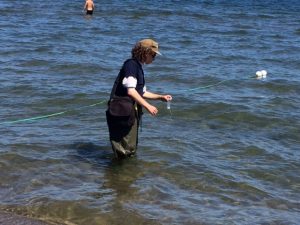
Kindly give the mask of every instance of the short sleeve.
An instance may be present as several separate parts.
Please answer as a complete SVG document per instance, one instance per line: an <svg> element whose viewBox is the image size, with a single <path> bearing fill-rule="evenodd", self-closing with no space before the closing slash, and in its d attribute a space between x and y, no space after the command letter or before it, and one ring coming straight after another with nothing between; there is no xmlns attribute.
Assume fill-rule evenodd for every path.
<svg viewBox="0 0 300 225"><path fill-rule="evenodd" d="M122 82L123 86L126 88L136 88L137 84L137 79L133 78L135 77L130 76L127 78L125 77Z"/></svg>

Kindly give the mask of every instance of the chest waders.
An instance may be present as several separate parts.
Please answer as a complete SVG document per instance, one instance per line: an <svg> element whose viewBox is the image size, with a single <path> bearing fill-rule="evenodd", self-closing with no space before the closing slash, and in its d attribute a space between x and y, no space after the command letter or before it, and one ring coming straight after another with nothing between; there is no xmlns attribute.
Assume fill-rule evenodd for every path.
<svg viewBox="0 0 300 225"><path fill-rule="evenodd" d="M135 119L134 117L134 122L132 126L127 126L117 121L110 114L108 109L106 112L106 116L109 132L109 136L112 148L116 158L120 158L120 159L129 157L135 155L137 149L138 141L138 130L140 123L142 115L142 107L132 100L133 101L134 113ZM114 84L110 97L110 102L115 96L116 90L118 85L121 81L122 77L120 72Z"/></svg>

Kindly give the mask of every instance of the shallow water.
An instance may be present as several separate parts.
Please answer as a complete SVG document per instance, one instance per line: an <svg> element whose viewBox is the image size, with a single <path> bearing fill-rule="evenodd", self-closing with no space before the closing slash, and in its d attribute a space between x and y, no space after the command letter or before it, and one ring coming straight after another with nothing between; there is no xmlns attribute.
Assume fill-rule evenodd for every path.
<svg viewBox="0 0 300 225"><path fill-rule="evenodd" d="M0 3L0 69L1 73L0 144L0 208L51 222L72 224L298 224L300 207L300 163L299 84L300 46L299 18L300 3L296 1L246 1L158 1L154 3L149 1L95 1L97 9L92 17L85 17L81 12L84 1L49 2L13 1ZM123 61L130 56L130 50L136 41L147 37L155 38L159 43L163 56L157 58L153 64L145 67L147 87L152 91L172 94L171 111L167 110L165 102L152 102L159 108L159 115L154 118L145 113L137 157L121 162L114 161L108 138L105 116L105 102L109 96L110 89ZM268 71L267 79L255 80L255 71L264 69ZM59 113L58 115L33 121L9 123L14 121Z"/></svg>

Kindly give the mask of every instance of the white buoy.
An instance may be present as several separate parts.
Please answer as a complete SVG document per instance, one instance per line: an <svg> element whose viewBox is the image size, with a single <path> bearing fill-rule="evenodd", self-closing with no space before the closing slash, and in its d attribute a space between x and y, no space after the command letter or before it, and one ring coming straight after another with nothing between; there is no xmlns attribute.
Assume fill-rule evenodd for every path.
<svg viewBox="0 0 300 225"><path fill-rule="evenodd" d="M262 70L261 73L262 73L262 77L265 78L266 78L267 74L267 71L266 70Z"/></svg>
<svg viewBox="0 0 300 225"><path fill-rule="evenodd" d="M260 78L263 76L262 71L257 71L256 74L257 77Z"/></svg>
<svg viewBox="0 0 300 225"><path fill-rule="evenodd" d="M267 71L265 70L260 70L262 71L257 71L256 73L256 77L259 79L268 77L267 76Z"/></svg>

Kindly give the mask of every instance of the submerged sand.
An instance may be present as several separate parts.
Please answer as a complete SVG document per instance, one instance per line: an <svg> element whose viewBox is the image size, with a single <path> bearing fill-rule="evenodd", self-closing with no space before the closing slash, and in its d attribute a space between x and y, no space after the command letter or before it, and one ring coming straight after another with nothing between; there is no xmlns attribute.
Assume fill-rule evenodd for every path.
<svg viewBox="0 0 300 225"><path fill-rule="evenodd" d="M50 225L50 224L39 220L28 218L24 216L16 215L12 213L4 212L0 212L0 225Z"/></svg>

